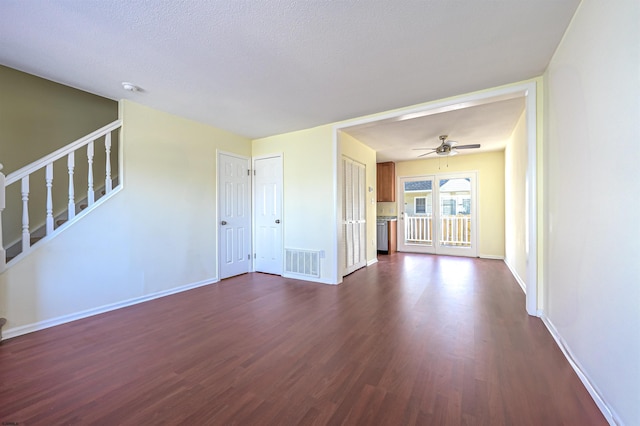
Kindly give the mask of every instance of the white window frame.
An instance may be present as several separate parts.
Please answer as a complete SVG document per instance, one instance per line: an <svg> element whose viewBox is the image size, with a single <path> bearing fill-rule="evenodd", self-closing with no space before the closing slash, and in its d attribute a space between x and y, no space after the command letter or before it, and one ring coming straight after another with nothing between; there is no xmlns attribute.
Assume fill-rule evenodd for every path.
<svg viewBox="0 0 640 426"><path fill-rule="evenodd" d="M417 196L419 197L414 197L414 214L427 214L427 197L425 196ZM417 200L420 199L424 200L424 211L420 212L418 212L418 207Z"/></svg>

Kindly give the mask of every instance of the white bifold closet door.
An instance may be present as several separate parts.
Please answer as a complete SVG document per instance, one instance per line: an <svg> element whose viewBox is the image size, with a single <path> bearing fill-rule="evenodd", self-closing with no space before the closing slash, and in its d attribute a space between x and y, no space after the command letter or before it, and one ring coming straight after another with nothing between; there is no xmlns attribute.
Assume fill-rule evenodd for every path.
<svg viewBox="0 0 640 426"><path fill-rule="evenodd" d="M343 181L342 196L344 252L344 260L343 275L346 275L362 267L366 266L366 206L365 199L366 195L365 170L365 165L352 160L346 157L342 157L342 171Z"/></svg>

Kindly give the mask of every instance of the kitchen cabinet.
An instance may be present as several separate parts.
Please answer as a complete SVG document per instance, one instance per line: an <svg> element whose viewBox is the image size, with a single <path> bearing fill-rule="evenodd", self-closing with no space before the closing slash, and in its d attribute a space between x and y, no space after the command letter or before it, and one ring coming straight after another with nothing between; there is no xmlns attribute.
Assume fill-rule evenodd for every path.
<svg viewBox="0 0 640 426"><path fill-rule="evenodd" d="M382 163L377 163L377 202L395 202L396 185L395 184L395 163L391 162L386 162Z"/></svg>
<svg viewBox="0 0 640 426"><path fill-rule="evenodd" d="M397 240L396 236L397 226L397 219L392 221L387 221L388 241L388 254L395 253L397 250Z"/></svg>

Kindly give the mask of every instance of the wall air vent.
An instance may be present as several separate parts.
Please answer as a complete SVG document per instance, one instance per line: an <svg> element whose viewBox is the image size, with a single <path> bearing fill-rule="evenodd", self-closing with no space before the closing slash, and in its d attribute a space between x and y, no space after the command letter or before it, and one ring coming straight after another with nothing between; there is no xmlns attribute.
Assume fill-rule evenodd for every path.
<svg viewBox="0 0 640 426"><path fill-rule="evenodd" d="M295 249L285 248L285 273L295 274L309 277L320 278L320 252L316 251Z"/></svg>

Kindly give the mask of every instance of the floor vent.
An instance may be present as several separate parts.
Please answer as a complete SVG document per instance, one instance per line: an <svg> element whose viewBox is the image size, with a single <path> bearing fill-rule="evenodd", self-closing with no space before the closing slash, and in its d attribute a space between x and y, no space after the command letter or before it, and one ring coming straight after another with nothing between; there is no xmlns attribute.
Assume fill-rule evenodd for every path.
<svg viewBox="0 0 640 426"><path fill-rule="evenodd" d="M318 278L320 277L320 252L318 251L291 249L285 249L285 273L295 274Z"/></svg>

